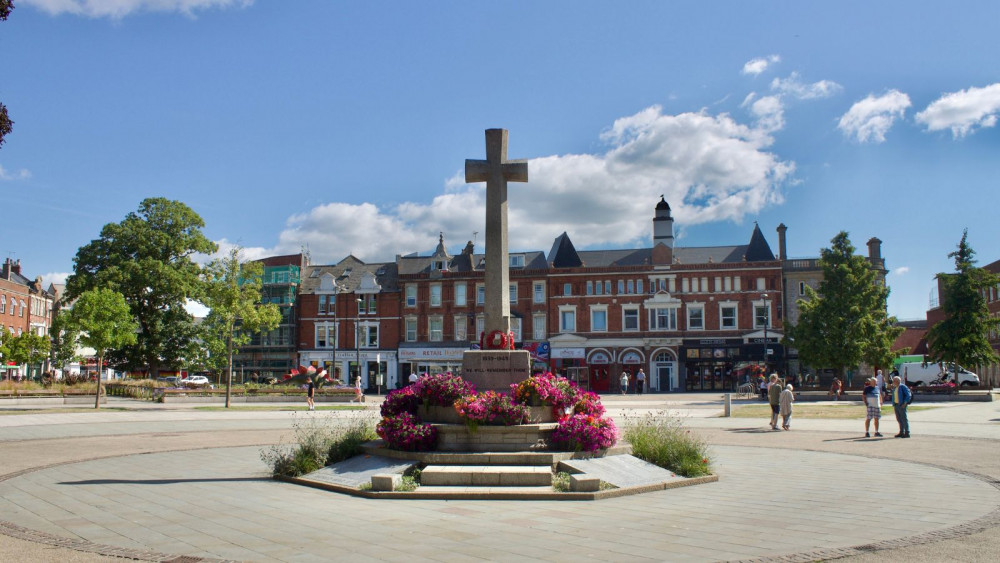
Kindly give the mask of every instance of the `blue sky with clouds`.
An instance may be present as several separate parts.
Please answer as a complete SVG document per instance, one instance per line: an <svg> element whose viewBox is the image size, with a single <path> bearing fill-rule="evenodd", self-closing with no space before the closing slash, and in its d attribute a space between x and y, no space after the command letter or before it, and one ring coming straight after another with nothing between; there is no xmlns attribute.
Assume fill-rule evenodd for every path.
<svg viewBox="0 0 1000 563"><path fill-rule="evenodd" d="M756 220L777 251L776 225L787 224L790 257L814 256L842 229L862 252L872 236L882 239L892 291L889 312L906 319L923 317L935 273L953 267L948 258L966 227L982 266L999 258L1000 225L992 199L1000 172L1000 58L1000 4L993 2L530 2L383 2L184 0L15 0L16 10L0 27L0 96L16 125L0 151L0 189L5 205L0 252L21 259L26 273L57 281L70 270L77 249L153 195L184 201L203 216L210 239L246 247L252 256L310 250L315 263L334 263L350 252L368 261L390 260L398 253L433 251L439 231L456 252L476 233L482 250L484 187L462 182L465 158L484 158L484 128L503 127L510 131L509 157L529 159L530 183L511 186L511 249L546 250L563 230L583 249L649 245L653 207L663 193L673 209L682 246L745 244Z"/></svg>

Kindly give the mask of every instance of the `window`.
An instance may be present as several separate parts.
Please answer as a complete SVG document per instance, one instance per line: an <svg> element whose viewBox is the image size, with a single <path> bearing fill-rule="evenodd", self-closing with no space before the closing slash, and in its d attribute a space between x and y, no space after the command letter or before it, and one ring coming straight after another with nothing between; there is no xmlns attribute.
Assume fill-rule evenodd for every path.
<svg viewBox="0 0 1000 563"><path fill-rule="evenodd" d="M755 302L754 307L754 328L763 328L766 326L770 326L770 317L769 304L766 305L760 302Z"/></svg>
<svg viewBox="0 0 1000 563"><path fill-rule="evenodd" d="M319 295L318 311L317 311L319 315L323 315L327 314L327 295Z"/></svg>
<svg viewBox="0 0 1000 563"><path fill-rule="evenodd" d="M639 312L638 308L623 309L623 329L626 331L639 331Z"/></svg>
<svg viewBox="0 0 1000 563"><path fill-rule="evenodd" d="M467 306L467 285L463 283L454 285L455 299L455 306Z"/></svg>
<svg viewBox="0 0 1000 563"><path fill-rule="evenodd" d="M640 279L636 281L637 287L636 293L640 294L644 293L643 279ZM671 283L672 285L673 281L671 278ZM673 291L673 288L671 288L671 291Z"/></svg>
<svg viewBox="0 0 1000 563"><path fill-rule="evenodd" d="M607 279L604 283L605 287L605 294L610 295L612 294L612 288L611 281Z"/></svg>
<svg viewBox="0 0 1000 563"><path fill-rule="evenodd" d="M455 315L453 319L454 327L454 340L457 342L461 342L467 340L467 325L468 323L465 315Z"/></svg>
<svg viewBox="0 0 1000 563"><path fill-rule="evenodd" d="M523 268L525 263L523 255L509 255L509 267L514 268Z"/></svg>
<svg viewBox="0 0 1000 563"><path fill-rule="evenodd" d="M511 327L511 331L514 335L514 342L522 342L522 318L517 317L513 317L510 319Z"/></svg>
<svg viewBox="0 0 1000 563"><path fill-rule="evenodd" d="M485 286L481 284L477 284L476 289L476 305L485 305Z"/></svg>
<svg viewBox="0 0 1000 563"><path fill-rule="evenodd" d="M6 295L2 295L4 296L0 296L0 313L4 313L6 308Z"/></svg>
<svg viewBox="0 0 1000 563"><path fill-rule="evenodd" d="M687 322L689 330L704 330L704 307L701 305L688 305L687 309L688 317Z"/></svg>
<svg viewBox="0 0 1000 563"><path fill-rule="evenodd" d="M443 271L447 270L447 265L445 261L441 260L435 260L432 264L432 269L435 270Z"/></svg>
<svg viewBox="0 0 1000 563"><path fill-rule="evenodd" d="M805 294L805 282L801 281L799 283L798 295L800 296L804 296Z"/></svg>
<svg viewBox="0 0 1000 563"><path fill-rule="evenodd" d="M732 305L720 305L720 329L737 329L737 308Z"/></svg>
<svg viewBox="0 0 1000 563"><path fill-rule="evenodd" d="M533 285L533 303L545 303L545 283L535 282Z"/></svg>
<svg viewBox="0 0 1000 563"><path fill-rule="evenodd" d="M361 346L363 348L378 348L378 324L365 324L360 326Z"/></svg>
<svg viewBox="0 0 1000 563"><path fill-rule="evenodd" d="M368 297L368 314L376 314L377 310L376 295L373 294Z"/></svg>
<svg viewBox="0 0 1000 563"><path fill-rule="evenodd" d="M603 282L599 281L597 283L596 281L596 286L595 293L598 295L602 295L604 294L603 287Z"/></svg>
<svg viewBox="0 0 1000 563"><path fill-rule="evenodd" d="M332 324L324 324L326 323L316 325L316 348L332 348L336 347L336 326Z"/></svg>
<svg viewBox="0 0 1000 563"><path fill-rule="evenodd" d="M659 279L658 281L658 285L659 291L667 291L666 279Z"/></svg>
<svg viewBox="0 0 1000 563"><path fill-rule="evenodd" d="M658 308L653 310L653 313L651 321L651 330L677 330L677 308Z"/></svg>
<svg viewBox="0 0 1000 563"><path fill-rule="evenodd" d="M607 311L606 307L600 307L591 309L591 332L607 332Z"/></svg>
<svg viewBox="0 0 1000 563"><path fill-rule="evenodd" d="M432 284L429 286L430 292L430 306L435 307L441 306L442 301L441 284Z"/></svg>
<svg viewBox="0 0 1000 563"><path fill-rule="evenodd" d="M24 310L27 304L24 300L20 300L19 305L19 317L23 317L24 315Z"/></svg>
<svg viewBox="0 0 1000 563"><path fill-rule="evenodd" d="M575 332L576 328L575 309L574 307L569 307L567 308L560 308L560 332Z"/></svg>
<svg viewBox="0 0 1000 563"><path fill-rule="evenodd" d="M618 294L623 294L625 293L625 289L624 280L618 280L617 284L617 288Z"/></svg>
<svg viewBox="0 0 1000 563"><path fill-rule="evenodd" d="M569 283L565 283L563 286L563 296L571 296L572 294L572 285Z"/></svg>
<svg viewBox="0 0 1000 563"><path fill-rule="evenodd" d="M513 304L517 302L517 284L512 282L509 286L509 303Z"/></svg>
<svg viewBox="0 0 1000 563"><path fill-rule="evenodd" d="M417 339L417 318L405 318L405 338L407 342L415 342Z"/></svg>
<svg viewBox="0 0 1000 563"><path fill-rule="evenodd" d="M443 319L440 317L431 317L428 319L429 323L429 340L433 342L439 342L443 340Z"/></svg>
<svg viewBox="0 0 1000 563"><path fill-rule="evenodd" d="M714 290L716 293L721 292L723 291L722 287L722 278L720 277L715 277L714 280Z"/></svg>
<svg viewBox="0 0 1000 563"><path fill-rule="evenodd" d="M741 278L739 277L735 277L734 280L734 291L738 291L737 292L741 291Z"/></svg>
<svg viewBox="0 0 1000 563"><path fill-rule="evenodd" d="M532 318L532 323L533 339L538 340L544 340L546 337L546 316L543 314L535 314Z"/></svg>
<svg viewBox="0 0 1000 563"><path fill-rule="evenodd" d="M406 288L406 307L415 307L417 303L417 287L414 285L407 285Z"/></svg>
<svg viewBox="0 0 1000 563"><path fill-rule="evenodd" d="M594 294L594 290L593 283L592 281L587 281L586 284L586 294L588 295L592 295Z"/></svg>
<svg viewBox="0 0 1000 563"><path fill-rule="evenodd" d="M474 339L477 340L484 335L485 329L485 320L484 316L480 315L476 317L476 330L475 335L473 335Z"/></svg>
<svg viewBox="0 0 1000 563"><path fill-rule="evenodd" d="M628 280L627 283L627 293L630 294L634 294L635 292L635 281L633 280Z"/></svg>
<svg viewBox="0 0 1000 563"><path fill-rule="evenodd" d="M690 281L688 278L684 278L683 280L682 278L681 292L686 293L690 292L691 291L690 286Z"/></svg>
<svg viewBox="0 0 1000 563"><path fill-rule="evenodd" d="M728 292L732 291L732 278L730 277L725 277L724 280L724 291Z"/></svg>
<svg viewBox="0 0 1000 563"><path fill-rule="evenodd" d="M760 277L756 279L756 287L758 291L761 291L766 289L765 284L765 279L766 278Z"/></svg>

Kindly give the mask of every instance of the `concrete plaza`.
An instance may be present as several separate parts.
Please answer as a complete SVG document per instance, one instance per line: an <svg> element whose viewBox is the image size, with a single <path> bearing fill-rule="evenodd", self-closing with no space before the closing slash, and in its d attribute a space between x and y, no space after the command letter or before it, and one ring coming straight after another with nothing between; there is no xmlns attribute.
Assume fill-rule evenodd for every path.
<svg viewBox="0 0 1000 563"><path fill-rule="evenodd" d="M204 411L182 406L113 401L108 405L128 411L74 412L53 408L41 413L0 415L0 560L49 561L103 561L118 556L147 560L251 560L255 561L404 560L444 561L537 559L544 560L814 560L840 558L862 561L910 559L993 561L1000 548L1000 403L942 403L940 408L911 412L912 439L863 439L863 421L836 419L794 419L792 432L771 432L763 419L719 418L723 406L718 395L605 396L603 401L615 417L668 410L682 417L689 428L709 441L720 482L596 502L529 501L391 501L354 498L272 481L259 457L264 447L290 437L291 424L308 417L340 418L375 414L352 412ZM884 435L895 434L895 422L885 418Z"/></svg>

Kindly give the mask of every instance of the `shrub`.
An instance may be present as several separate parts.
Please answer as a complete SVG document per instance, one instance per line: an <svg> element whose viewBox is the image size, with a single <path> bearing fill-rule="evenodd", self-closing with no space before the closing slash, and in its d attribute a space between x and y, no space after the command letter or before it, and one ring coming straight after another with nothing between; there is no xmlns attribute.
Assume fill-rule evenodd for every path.
<svg viewBox="0 0 1000 563"><path fill-rule="evenodd" d="M711 468L707 444L684 428L679 419L648 414L638 419L626 420L623 436L631 445L634 456L669 470L685 477L693 477L711 474Z"/></svg>
<svg viewBox="0 0 1000 563"><path fill-rule="evenodd" d="M315 471L327 464L346 459L360 452L360 446L363 442L374 439L373 420L369 417L353 419L345 425L337 426L332 423L332 419L311 416L305 421L295 420L293 424L294 444L290 445L279 444L261 451L261 460L270 467L274 476L294 477Z"/></svg>
<svg viewBox="0 0 1000 563"><path fill-rule="evenodd" d="M528 421L528 410L525 405L514 402L509 395L491 391L481 393L460 398L454 404L456 410L468 423L501 426L508 426L522 424Z"/></svg>
<svg viewBox="0 0 1000 563"><path fill-rule="evenodd" d="M347 423L335 431L333 439L329 447L325 465L330 465L350 458L360 454L362 445L377 438L374 421L369 415L362 417L349 419Z"/></svg>
<svg viewBox="0 0 1000 563"><path fill-rule="evenodd" d="M517 402L531 406L551 406L560 411L573 406L576 402L579 391L576 384L563 377L556 376L551 373L546 373L532 376L516 384L511 384L511 394Z"/></svg>
<svg viewBox="0 0 1000 563"><path fill-rule="evenodd" d="M385 418L376 426L376 432L386 443L389 448L410 451L427 451L432 450L436 447L437 439L437 430L433 425L421 423L417 417L408 413L402 413L392 418Z"/></svg>
<svg viewBox="0 0 1000 563"><path fill-rule="evenodd" d="M413 384L401 389L391 391L386 398L381 406L380 412L382 417L390 418L402 413L407 413L415 415L418 407L421 401L419 396L416 394Z"/></svg>
<svg viewBox="0 0 1000 563"><path fill-rule="evenodd" d="M455 401L464 396L475 394L475 386L458 376L447 372L447 374L427 375L420 377L417 382L411 385L414 392L425 405L432 406L452 406Z"/></svg>
<svg viewBox="0 0 1000 563"><path fill-rule="evenodd" d="M612 446L617 442L618 431L611 418L577 414L566 418L559 422L557 428L553 431L552 440L556 446L567 450L595 452Z"/></svg>

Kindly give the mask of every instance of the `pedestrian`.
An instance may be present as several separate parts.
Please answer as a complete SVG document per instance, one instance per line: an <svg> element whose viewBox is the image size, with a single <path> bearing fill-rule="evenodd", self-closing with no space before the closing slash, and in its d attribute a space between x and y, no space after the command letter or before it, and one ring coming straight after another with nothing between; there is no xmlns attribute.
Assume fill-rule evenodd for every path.
<svg viewBox="0 0 1000 563"><path fill-rule="evenodd" d="M782 391L781 384L779 383L777 374L772 373L769 378L769 383L767 391L769 404L772 412L770 425L773 430L778 430L777 426L779 413L780 413L780 396Z"/></svg>
<svg viewBox="0 0 1000 563"><path fill-rule="evenodd" d="M643 395L645 380L646 380L646 376L642 368L640 368L636 376L636 388L639 395Z"/></svg>
<svg viewBox="0 0 1000 563"><path fill-rule="evenodd" d="M899 426L899 433L894 437L899 438L909 438L910 436L907 413L907 407L912 401L912 394L909 388L902 381L898 375L893 377L892 402L895 416Z"/></svg>
<svg viewBox="0 0 1000 563"><path fill-rule="evenodd" d="M363 397L361 385L361 379L360 375L355 378L355 389L356 399L358 403L362 402Z"/></svg>
<svg viewBox="0 0 1000 563"><path fill-rule="evenodd" d="M419 379L415 372L411 372L411 373L408 379L410 385L411 384L416 383Z"/></svg>
<svg viewBox="0 0 1000 563"><path fill-rule="evenodd" d="M779 406L780 414L782 417L782 426L783 430L790 430L790 419L792 415L792 404L794 400L793 386L790 382L781 393L779 400Z"/></svg>
<svg viewBox="0 0 1000 563"><path fill-rule="evenodd" d="M308 378L307 381L307 394L306 394L308 410L312 411L315 410L314 400L315 384L312 378Z"/></svg>
<svg viewBox="0 0 1000 563"><path fill-rule="evenodd" d="M832 383L828 396L832 395L835 400L839 400L843 390L843 386L841 380L835 376Z"/></svg>
<svg viewBox="0 0 1000 563"><path fill-rule="evenodd" d="M875 386L879 393L882 398L887 397L886 387L886 383L881 369L876 371Z"/></svg>
<svg viewBox="0 0 1000 563"><path fill-rule="evenodd" d="M876 386L876 382L875 378L868 378L865 383L865 387L863 393L863 400L866 407L865 431L865 438L871 437L869 431L872 420L874 420L874 433L875 437L882 437L879 431L879 423L881 415L881 395Z"/></svg>
<svg viewBox="0 0 1000 563"><path fill-rule="evenodd" d="M767 400L767 380L763 376L759 376L759 392L761 400Z"/></svg>
<svg viewBox="0 0 1000 563"><path fill-rule="evenodd" d="M628 384L629 380L629 376L627 372L623 372L620 379L621 394L623 395L627 394Z"/></svg>

